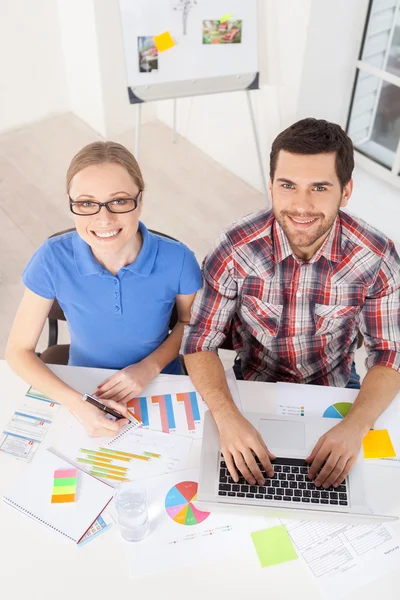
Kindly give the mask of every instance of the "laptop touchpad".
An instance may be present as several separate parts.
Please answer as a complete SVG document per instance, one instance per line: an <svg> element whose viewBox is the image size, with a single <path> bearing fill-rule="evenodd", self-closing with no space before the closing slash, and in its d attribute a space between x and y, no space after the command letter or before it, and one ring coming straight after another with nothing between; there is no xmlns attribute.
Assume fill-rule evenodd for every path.
<svg viewBox="0 0 400 600"><path fill-rule="evenodd" d="M260 419L260 432L264 441L269 449L276 448L300 450L305 448L305 424L297 421L283 421L271 419Z"/></svg>

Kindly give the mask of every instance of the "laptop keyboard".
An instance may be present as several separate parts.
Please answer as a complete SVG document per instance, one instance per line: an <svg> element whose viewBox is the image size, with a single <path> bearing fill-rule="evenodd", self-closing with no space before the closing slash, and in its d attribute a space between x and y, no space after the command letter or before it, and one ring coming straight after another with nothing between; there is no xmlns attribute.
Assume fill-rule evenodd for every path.
<svg viewBox="0 0 400 600"><path fill-rule="evenodd" d="M267 476L263 467L256 456L255 458L265 480L264 485L250 485L241 475L237 484L230 475L223 457L221 454L218 494L220 496L265 500L273 500L299 503L338 506L348 506L348 497L346 480L336 488L330 487L326 489L321 487L317 488L312 481L307 478L310 465L301 459L293 458L278 458L272 462L275 475L271 478Z"/></svg>

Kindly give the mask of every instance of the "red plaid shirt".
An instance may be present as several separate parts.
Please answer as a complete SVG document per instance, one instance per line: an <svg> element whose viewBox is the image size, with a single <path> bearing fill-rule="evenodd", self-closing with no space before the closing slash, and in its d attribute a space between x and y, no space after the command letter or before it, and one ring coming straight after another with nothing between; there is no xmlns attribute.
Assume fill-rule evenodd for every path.
<svg viewBox="0 0 400 600"><path fill-rule="evenodd" d="M287 238L271 211L264 210L243 218L221 234L216 245L203 263L204 282L194 301L190 324L186 326L181 350L182 354L217 350L224 340L232 322L234 348L241 359L243 378L262 381L284 381L344 387L348 383L359 328L363 334L368 355L366 366L381 365L400 370L400 260L393 243L367 224L340 211L327 239L311 260L304 262L293 255Z"/></svg>

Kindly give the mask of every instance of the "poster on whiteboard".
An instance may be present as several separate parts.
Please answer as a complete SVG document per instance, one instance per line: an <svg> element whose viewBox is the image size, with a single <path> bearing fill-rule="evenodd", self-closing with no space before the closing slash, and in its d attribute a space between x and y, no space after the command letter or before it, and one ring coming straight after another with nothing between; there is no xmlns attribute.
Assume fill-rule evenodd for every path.
<svg viewBox="0 0 400 600"><path fill-rule="evenodd" d="M131 103L258 88L258 40L257 0L119 0L129 96Z"/></svg>

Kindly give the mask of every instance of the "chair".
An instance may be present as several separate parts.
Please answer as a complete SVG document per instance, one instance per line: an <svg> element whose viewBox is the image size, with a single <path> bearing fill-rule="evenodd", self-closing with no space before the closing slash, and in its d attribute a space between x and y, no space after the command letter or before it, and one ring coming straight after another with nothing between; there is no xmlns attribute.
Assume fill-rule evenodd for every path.
<svg viewBox="0 0 400 600"><path fill-rule="evenodd" d="M58 344L58 321L67 321L64 313L57 300L54 301L48 316L49 335L48 336L48 348L38 355L44 363L51 364L68 365L70 344ZM171 315L169 324L169 328L171 331L178 321L178 315L176 305L174 305ZM153 233L176 241L176 238L154 230L148 230ZM53 234L50 238L74 231L75 231L75 228L72 228Z"/></svg>

